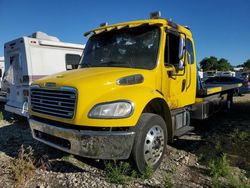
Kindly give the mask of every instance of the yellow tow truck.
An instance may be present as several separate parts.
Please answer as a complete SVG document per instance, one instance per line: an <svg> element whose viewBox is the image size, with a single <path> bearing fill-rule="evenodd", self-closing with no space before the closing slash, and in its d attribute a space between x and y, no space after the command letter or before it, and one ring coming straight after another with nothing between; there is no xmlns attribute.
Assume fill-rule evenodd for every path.
<svg viewBox="0 0 250 188"><path fill-rule="evenodd" d="M233 99L233 92L240 84L227 85L214 87L204 86L198 78L194 43L190 29L160 17L159 13L152 13L150 19L134 21L110 25L106 23L102 24L97 28L85 33L89 38L78 69L60 73L45 77L33 83L30 89L29 106L29 122L33 137L37 140L63 151L88 158L121 160L131 158L139 171L143 172L149 164L155 169L159 166L166 150L167 143L173 141L174 136L179 136L191 130L190 119L204 119L223 107L231 108Z"/></svg>

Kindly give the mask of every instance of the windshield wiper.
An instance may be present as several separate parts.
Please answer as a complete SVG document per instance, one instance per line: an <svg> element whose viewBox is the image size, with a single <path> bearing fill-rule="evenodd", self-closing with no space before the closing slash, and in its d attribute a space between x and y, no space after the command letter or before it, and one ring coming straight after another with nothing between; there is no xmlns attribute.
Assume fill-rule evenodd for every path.
<svg viewBox="0 0 250 188"><path fill-rule="evenodd" d="M92 65L88 63L83 63L81 64L82 63L79 64L81 68L88 67L92 67Z"/></svg>
<svg viewBox="0 0 250 188"><path fill-rule="evenodd" d="M122 65L130 67L132 66L127 62L115 61L105 61L107 62L102 62L101 61L100 66L105 65L114 65L112 66L117 65Z"/></svg>

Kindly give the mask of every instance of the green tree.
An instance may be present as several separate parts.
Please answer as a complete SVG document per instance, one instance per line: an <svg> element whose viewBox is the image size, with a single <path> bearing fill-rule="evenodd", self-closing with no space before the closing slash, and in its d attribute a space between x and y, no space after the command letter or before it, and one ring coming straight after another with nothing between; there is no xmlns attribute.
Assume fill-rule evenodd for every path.
<svg viewBox="0 0 250 188"><path fill-rule="evenodd" d="M212 56L211 55L208 59L207 57L203 59L200 63L201 70L202 69L205 71L211 70L215 70L217 67L216 68L217 64L217 60L218 61L216 57Z"/></svg>
<svg viewBox="0 0 250 188"><path fill-rule="evenodd" d="M211 70L226 71L232 70L232 67L230 63L225 58L221 58L219 61L216 57L213 56L210 56L208 59L207 57L203 59L200 63L201 68L205 71Z"/></svg>
<svg viewBox="0 0 250 188"><path fill-rule="evenodd" d="M249 59L245 62L244 63L243 65L245 67L243 68L250 69L250 59Z"/></svg>
<svg viewBox="0 0 250 188"><path fill-rule="evenodd" d="M229 60L227 60L223 58L221 58L217 63L217 70L220 71L228 71L233 69L231 65L228 61Z"/></svg>

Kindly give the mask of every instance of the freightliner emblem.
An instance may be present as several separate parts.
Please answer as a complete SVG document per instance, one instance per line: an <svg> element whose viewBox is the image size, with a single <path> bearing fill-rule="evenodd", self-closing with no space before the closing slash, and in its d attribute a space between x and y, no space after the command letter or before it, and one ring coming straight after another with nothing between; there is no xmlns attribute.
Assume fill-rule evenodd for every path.
<svg viewBox="0 0 250 188"><path fill-rule="evenodd" d="M56 83L52 82L48 82L44 85L47 87L55 87L56 85Z"/></svg>

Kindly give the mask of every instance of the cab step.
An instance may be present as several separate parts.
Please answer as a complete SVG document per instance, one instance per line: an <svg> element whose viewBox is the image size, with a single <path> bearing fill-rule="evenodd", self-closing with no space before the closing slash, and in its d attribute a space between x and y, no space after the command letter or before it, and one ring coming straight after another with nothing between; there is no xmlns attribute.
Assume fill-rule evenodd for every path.
<svg viewBox="0 0 250 188"><path fill-rule="evenodd" d="M179 137L190 131L194 130L194 127L190 126L185 126L181 128L176 130L175 135L175 136Z"/></svg>

